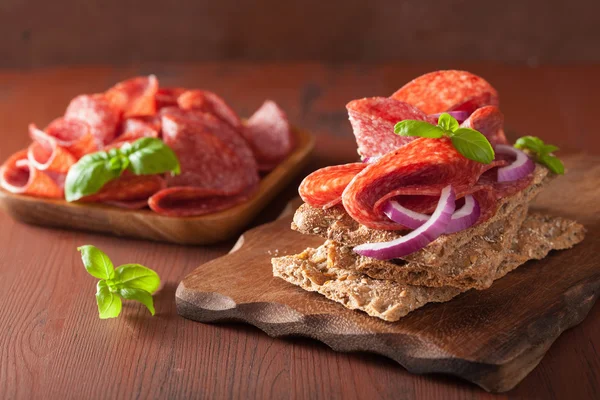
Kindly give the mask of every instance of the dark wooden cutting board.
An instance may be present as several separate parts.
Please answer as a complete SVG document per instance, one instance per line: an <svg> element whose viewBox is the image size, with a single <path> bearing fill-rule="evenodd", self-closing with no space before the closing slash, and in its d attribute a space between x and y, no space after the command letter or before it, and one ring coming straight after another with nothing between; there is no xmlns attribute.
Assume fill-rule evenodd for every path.
<svg viewBox="0 0 600 400"><path fill-rule="evenodd" d="M466 379L489 391L500 392L513 388L537 365L550 346L563 331L581 322L600 294L600 158L580 155L566 158L568 175L556 180L536 199L535 208L553 214L575 219L584 224L588 230L585 241L570 250L554 252L541 261L531 261L499 280L488 290L467 292L446 303L427 305L395 323L386 322L346 308L315 293L310 293L272 276L270 257L297 253L307 247L321 245L323 238L302 235L289 229L291 213L274 222L250 230L242 236L230 254L202 265L181 282L176 292L177 310L183 317L202 322L243 321L256 326L271 336L299 335L318 339L338 351L367 351L381 354L393 359L413 373L446 373Z"/></svg>

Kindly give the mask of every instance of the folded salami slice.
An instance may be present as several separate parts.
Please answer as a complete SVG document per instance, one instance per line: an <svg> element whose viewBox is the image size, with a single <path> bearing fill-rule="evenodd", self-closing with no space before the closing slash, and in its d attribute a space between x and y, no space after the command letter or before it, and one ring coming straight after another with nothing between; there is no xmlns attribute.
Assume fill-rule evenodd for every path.
<svg viewBox="0 0 600 400"><path fill-rule="evenodd" d="M95 94L93 95L81 95L74 98L68 106L64 116L65 119L81 121L88 124L99 148L106 144L110 143L116 135L118 126L120 119L120 111L108 100L104 94Z"/></svg>
<svg viewBox="0 0 600 400"><path fill-rule="evenodd" d="M95 138L91 132L90 126L86 122L73 119L69 120L62 117L56 119L49 124L43 131L35 129L36 135L31 134L33 125L30 125L30 135L34 141L43 136L48 136L54 138L57 144L67 150L78 159L84 155L89 153L96 152L98 148Z"/></svg>
<svg viewBox="0 0 600 400"><path fill-rule="evenodd" d="M214 213L220 211L231 208L249 199L254 193L258 186L254 185L236 195L231 195L219 190L199 188L200 187L173 187L162 190L151 197L148 202L151 209L157 213L163 215L181 217L197 216Z"/></svg>
<svg viewBox="0 0 600 400"><path fill-rule="evenodd" d="M155 95L155 102L157 110L159 110L165 107L169 107L178 106L177 98L187 90L183 88L173 87L165 87L158 89Z"/></svg>
<svg viewBox="0 0 600 400"><path fill-rule="evenodd" d="M258 181L258 177L255 165L248 166L230 143L226 143L227 136L221 136L214 130L223 127L231 129L228 125L208 114L200 114L194 119L169 114L163 116L162 122L163 130L163 140L178 156L181 167L181 174L168 178L168 186L192 186L205 189L218 190L228 194L237 194Z"/></svg>
<svg viewBox="0 0 600 400"><path fill-rule="evenodd" d="M144 137L150 137L157 138L159 135L159 129L154 125L141 118L128 118L123 121L120 129L121 133L110 144L129 142L133 142Z"/></svg>
<svg viewBox="0 0 600 400"><path fill-rule="evenodd" d="M36 169L44 171L50 171L63 174L66 174L71 166L76 163L77 159L65 148L59 145L57 140L53 137L38 129L34 124L30 124L29 129L30 135L34 141L30 145L28 149L27 155L30 162Z"/></svg>
<svg viewBox="0 0 600 400"><path fill-rule="evenodd" d="M408 83L394 93L391 98L411 104L428 114L438 113L446 111L466 111L470 113L483 106L499 104L497 91L486 81L482 78L467 71L449 70L428 73L417 78Z"/></svg>
<svg viewBox="0 0 600 400"><path fill-rule="evenodd" d="M314 207L328 208L340 203L342 194L345 189L352 179L360 172L367 167L367 163L349 163L351 164L337 165L322 168L306 176L299 187L299 193L303 201Z"/></svg>
<svg viewBox="0 0 600 400"><path fill-rule="evenodd" d="M412 105L407 103L390 98L377 97L354 100L346 105L358 148L359 154L364 157L380 156L396 149L414 140L416 137L404 137L394 134L394 125L398 122L407 119L425 121L436 124L437 121Z"/></svg>
<svg viewBox="0 0 600 400"><path fill-rule="evenodd" d="M28 159L27 150L22 150L12 155L0 168L0 186L4 189L12 193L51 198L62 198L64 193L60 186L47 174L34 168Z"/></svg>
<svg viewBox="0 0 600 400"><path fill-rule="evenodd" d="M212 114L229 124L237 130L241 130L242 126L241 119L224 100L224 99L212 92L204 90L188 90L180 95L177 100L179 107L184 110L197 110Z"/></svg>
<svg viewBox="0 0 600 400"><path fill-rule="evenodd" d="M264 171L270 171L288 156L294 147L294 140L290 126L285 112L273 101L267 100L250 118L246 123L242 131L244 136L250 145L257 161L259 170Z"/></svg>
<svg viewBox="0 0 600 400"><path fill-rule="evenodd" d="M114 86L106 92L106 97L117 109L121 111L124 118L139 116L153 116L156 112L156 106L155 97L157 93L159 84L157 78L153 75L145 77L136 77L121 82Z"/></svg>
<svg viewBox="0 0 600 400"><path fill-rule="evenodd" d="M127 202L130 204L134 203L138 206L140 201L145 201L154 194L166 187L165 179L159 175L135 175L125 174L120 177L104 185L100 191L92 195L81 198L80 201L85 202L98 202L116 204L120 202ZM124 203L121 206L128 204Z"/></svg>
<svg viewBox="0 0 600 400"><path fill-rule="evenodd" d="M443 188L451 184L456 193L457 200L474 191L475 185L482 173L497 164L485 165L465 158L454 148L448 138L437 139L419 138L410 143L382 157L374 163L370 164L353 178L342 194L342 202L349 215L358 222L370 228L387 230L404 229L404 227L388 219L383 213L382 207L392 197L405 207L420 213L431 213L435 207Z"/></svg>
<svg viewBox="0 0 600 400"><path fill-rule="evenodd" d="M504 116L497 106L485 106L478 109L471 114L468 119L461 124L461 127L471 128L480 132L488 139L493 146L500 144L507 144L508 142L505 136L504 129Z"/></svg>

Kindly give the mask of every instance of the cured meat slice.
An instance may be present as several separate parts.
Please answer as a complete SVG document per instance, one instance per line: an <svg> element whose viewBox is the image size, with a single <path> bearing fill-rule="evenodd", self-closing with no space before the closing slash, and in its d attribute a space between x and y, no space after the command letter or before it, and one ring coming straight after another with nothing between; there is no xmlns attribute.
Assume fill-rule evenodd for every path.
<svg viewBox="0 0 600 400"><path fill-rule="evenodd" d="M490 142L494 146L498 144L507 144L508 142L504 133L504 116L497 106L486 106L478 109L471 114L468 119L464 121L460 126L463 127L474 129L482 133Z"/></svg>
<svg viewBox="0 0 600 400"><path fill-rule="evenodd" d="M341 202L341 197L343 192L352 179L360 172L367 167L367 163L349 163L351 164L338 165L322 168L308 175L302 182L299 187L299 193L303 201L314 207L329 208Z"/></svg>
<svg viewBox="0 0 600 400"><path fill-rule="evenodd" d="M92 195L83 197L78 201L87 202L102 202L106 203L125 202L134 202L142 200L146 200L155 193L166 187L165 181L163 177L159 175L137 175L125 174L118 178L105 184L100 191Z"/></svg>
<svg viewBox="0 0 600 400"><path fill-rule="evenodd" d="M49 136L55 138L57 145L64 147L66 149L78 159L84 155L98 150L97 144L95 139L91 132L90 126L86 122L74 119L70 120L62 117L54 120L42 131L36 129L36 135L31 135L33 140L38 140L37 138L44 136ZM30 124L30 135L32 129Z"/></svg>
<svg viewBox="0 0 600 400"><path fill-rule="evenodd" d="M204 124L201 120L192 120L171 115L165 115L162 120L163 130L163 139L166 144L171 147L178 157L181 167L181 175L168 177L168 186L192 186L205 189L218 190L228 194L237 194L243 191L247 187L256 183L258 179L256 169L248 170L240 156L218 136L213 133L211 124Z"/></svg>
<svg viewBox="0 0 600 400"><path fill-rule="evenodd" d="M137 77L126 80L117 84L106 92L106 97L117 109L121 111L124 118L139 116L153 116L156 112L156 107L155 96L157 93L159 84L157 78L153 75L145 77Z"/></svg>
<svg viewBox="0 0 600 400"><path fill-rule="evenodd" d="M155 102L157 110L167 107L178 106L177 98L187 90L183 88L173 87L166 87L164 88L159 88L155 95Z"/></svg>
<svg viewBox="0 0 600 400"><path fill-rule="evenodd" d="M160 135L158 129L153 125L140 118L129 118L124 120L121 127L121 134L110 144L129 142L133 142L141 138L146 137L152 137L156 138Z"/></svg>
<svg viewBox="0 0 600 400"><path fill-rule="evenodd" d="M46 134L31 123L29 129L30 135L34 141L28 148L27 155L30 162L33 166L39 170L48 171L59 173L66 174L71 166L77 161L76 157L63 147L57 144L57 140L53 137Z"/></svg>
<svg viewBox="0 0 600 400"><path fill-rule="evenodd" d="M499 105L498 92L486 81L482 78L469 72L456 70L446 70L428 73L417 78L408 83L394 93L391 98L411 104L428 114L432 114L447 111L466 111L470 113L481 107L488 105Z"/></svg>
<svg viewBox="0 0 600 400"><path fill-rule="evenodd" d="M413 141L416 137L404 137L394 134L394 125L398 122L407 119L425 121L436 124L436 120L410 104L390 98L377 97L354 100L346 105L358 148L359 154L364 157L371 157L383 155Z"/></svg>
<svg viewBox="0 0 600 400"><path fill-rule="evenodd" d="M417 212L428 213L433 211L443 188L448 185L453 185L457 200L472 192L472 188L484 171L494 166L494 164L485 165L465 158L454 148L448 138L437 139L420 138L382 157L374 163L369 165L354 177L342 194L342 200L344 207L350 216L361 224L373 229L396 230L404 227L388 219L382 212L383 204L392 197L402 205Z"/></svg>
<svg viewBox="0 0 600 400"><path fill-rule="evenodd" d="M12 193L51 198L62 198L64 194L61 188L50 176L43 172L38 170L32 166L27 157L27 150L22 150L12 155L0 168L0 186L4 189Z"/></svg>
<svg viewBox="0 0 600 400"><path fill-rule="evenodd" d="M168 130L174 126L172 123L169 127L164 127L164 117L169 116L173 117L178 121L177 125L186 125L192 127L196 130L201 130L214 135L234 153L238 156L242 163L242 168L246 170L249 185L258 182L259 178L257 170L257 164L251 149L249 145L239 132L217 117L211 114L196 110L182 110L178 108L171 107L162 109L163 123L162 132L164 141L169 144L168 140L173 140L166 137L173 132Z"/></svg>
<svg viewBox="0 0 600 400"><path fill-rule="evenodd" d="M283 110L273 101L267 100L250 118L245 125L242 133L250 145L257 161L259 170L264 171L270 171L288 156L294 146L294 140L287 117Z"/></svg>
<svg viewBox="0 0 600 400"><path fill-rule="evenodd" d="M93 136L96 140L99 149L104 145L109 143L114 139L120 119L120 113L117 108L108 101L104 94L95 94L93 95L81 95L74 98L68 106L64 116L68 120L77 120L87 123Z"/></svg>
<svg viewBox="0 0 600 400"><path fill-rule="evenodd" d="M179 107L184 110L197 110L212 114L216 116L236 129L241 130L242 126L241 119L225 101L219 96L212 92L204 90L188 90L180 95L177 100Z"/></svg>
<svg viewBox="0 0 600 400"><path fill-rule="evenodd" d="M173 187L162 190L151 197L148 202L151 209L159 214L168 216L181 217L197 216L214 213L220 211L231 208L249 199L257 189L258 185L253 185L240 194L234 195L229 195L222 191L218 190L193 187Z"/></svg>

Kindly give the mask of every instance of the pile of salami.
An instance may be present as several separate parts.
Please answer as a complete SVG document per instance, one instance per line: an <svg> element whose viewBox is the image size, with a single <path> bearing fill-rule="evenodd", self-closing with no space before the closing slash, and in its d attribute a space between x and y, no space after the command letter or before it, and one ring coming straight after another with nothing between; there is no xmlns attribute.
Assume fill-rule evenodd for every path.
<svg viewBox="0 0 600 400"><path fill-rule="evenodd" d="M456 191L456 199L460 200L467 195L473 195L479 203L481 211L478 223L484 222L496 213L497 199L511 195L527 187L531 181L531 176L509 183L499 183L492 177L496 169L507 163L499 157L490 164L484 164L465 158L454 148L449 139L435 139L401 136L394 134L394 126L398 121L409 120L425 121L436 125L440 113L449 112L466 116L460 126L477 130L487 137L492 146L506 144L503 113L498 109L498 92L484 79L468 72L451 70L431 72L408 83L389 97L377 97L354 100L346 105L362 162L333 166L316 171L305 179L299 189L302 199L311 206L327 208L340 203L352 218L368 228L383 230L406 230L407 228L389 219L384 213L383 208L391 198L402 206L418 213L431 213L435 208L443 188L451 184Z"/></svg>
<svg viewBox="0 0 600 400"><path fill-rule="evenodd" d="M156 76L134 78L121 82L103 93L76 96L69 104L64 114L42 129L33 124L28 127L32 142L29 147L12 155L0 169L0 186L13 193L50 198L64 198L64 181L69 169L84 155L121 146L144 137L159 138L174 151L180 162L181 172L178 176L162 175L136 175L126 172L119 178L109 182L98 192L79 200L85 202L99 202L132 209L149 207L157 213L172 216L193 216L216 212L246 201L255 193L262 173L270 171L288 156L294 145L293 137L286 115L274 102L267 100L247 121L243 121L222 98L210 91L168 87L160 87Z"/></svg>

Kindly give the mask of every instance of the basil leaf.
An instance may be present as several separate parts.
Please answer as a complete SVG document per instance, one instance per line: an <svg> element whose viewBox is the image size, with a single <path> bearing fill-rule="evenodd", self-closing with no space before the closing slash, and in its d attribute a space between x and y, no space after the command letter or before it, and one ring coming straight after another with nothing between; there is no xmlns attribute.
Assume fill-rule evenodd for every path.
<svg viewBox="0 0 600 400"><path fill-rule="evenodd" d="M115 273L114 267L109 257L104 252L92 245L85 245L77 248L81 253L83 263L88 273L99 279L110 279L114 277Z"/></svg>
<svg viewBox="0 0 600 400"><path fill-rule="evenodd" d="M540 139L536 137L532 136L525 136L518 139L515 143L514 147L521 149L528 149L533 151L540 154L544 146L544 142Z"/></svg>
<svg viewBox="0 0 600 400"><path fill-rule="evenodd" d="M443 129L448 132L452 132L456 131L459 127L459 124L457 120L449 114L447 113L442 113L438 119L438 126L439 126Z"/></svg>
<svg viewBox="0 0 600 400"><path fill-rule="evenodd" d="M111 292L106 281L102 280L97 283L97 289L96 298L98 307L99 315L101 319L113 318L117 317L120 313L122 308L122 302L120 297L115 293Z"/></svg>
<svg viewBox="0 0 600 400"><path fill-rule="evenodd" d="M180 174L180 165L177 157L171 148L165 144L161 139L146 137L138 140L129 146L123 146L122 150L128 158L129 162L129 168L135 175L149 175L170 172L175 175Z"/></svg>
<svg viewBox="0 0 600 400"><path fill-rule="evenodd" d="M85 196L93 194L97 192L108 182L120 176L123 170L123 158L112 158L105 152L98 152L91 154L85 155L69 169L65 182L65 197L67 201L71 202L79 199Z"/></svg>
<svg viewBox="0 0 600 400"><path fill-rule="evenodd" d="M155 311L151 294L144 290L136 288L121 288L118 292L121 297L128 300L135 300L140 302L146 306L152 315L155 315Z"/></svg>
<svg viewBox="0 0 600 400"><path fill-rule="evenodd" d="M423 121L411 120L404 120L397 123L394 128L394 133L395 133L401 136L414 136L432 138L441 138L444 134L444 130L439 127Z"/></svg>
<svg viewBox="0 0 600 400"><path fill-rule="evenodd" d="M558 174L564 174L564 165L561 160L554 156L543 154L538 157L538 161L540 162L549 168L553 173Z"/></svg>
<svg viewBox="0 0 600 400"><path fill-rule="evenodd" d="M495 156L493 148L485 136L478 131L468 128L458 128L451 136L451 140L453 145L461 154L467 158L481 163L488 164L492 162Z"/></svg>
<svg viewBox="0 0 600 400"><path fill-rule="evenodd" d="M559 150L560 149L556 146L552 145L544 145L542 148L542 153L545 154L549 154Z"/></svg>
<svg viewBox="0 0 600 400"><path fill-rule="evenodd" d="M158 288L160 284L160 278L156 272L139 264L127 264L119 266L116 270L114 279L119 287L141 289L149 293L155 292Z"/></svg>

